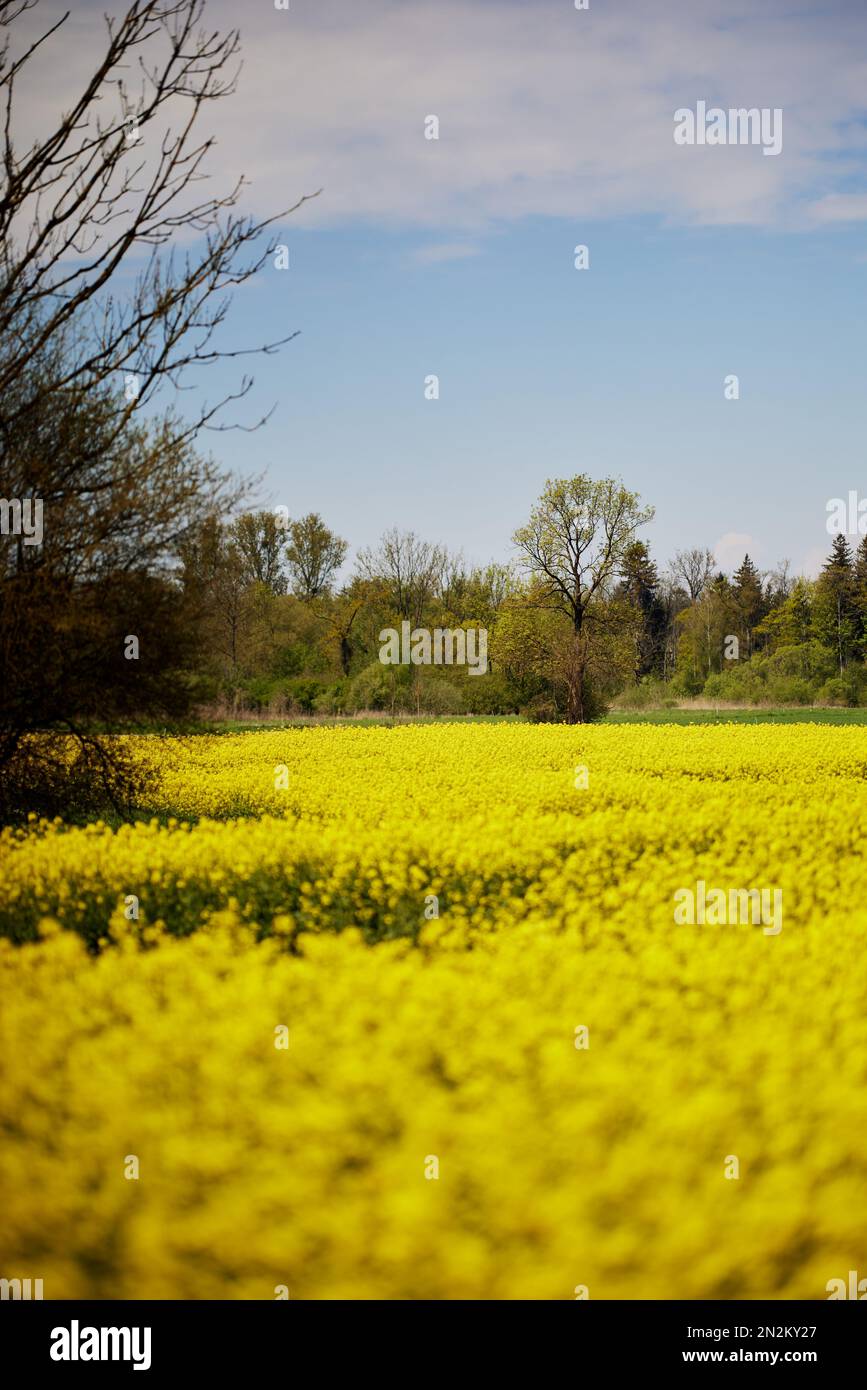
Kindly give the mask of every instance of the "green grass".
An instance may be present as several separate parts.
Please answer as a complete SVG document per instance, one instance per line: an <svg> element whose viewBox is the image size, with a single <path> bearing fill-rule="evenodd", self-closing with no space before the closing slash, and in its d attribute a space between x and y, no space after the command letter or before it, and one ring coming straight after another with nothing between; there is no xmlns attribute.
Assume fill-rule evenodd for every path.
<svg viewBox="0 0 867 1390"><path fill-rule="evenodd" d="M256 721L217 721L208 724L198 731L210 733L240 733L314 727L391 727L408 724L464 723L473 724L512 723L523 722L517 714L503 715L391 715L384 713L356 717L344 716L288 716L284 719Z"/></svg>
<svg viewBox="0 0 867 1390"><path fill-rule="evenodd" d="M867 725L867 708L812 708L804 706L777 708L685 708L630 710L613 710L599 722L606 724L667 724L680 725L725 723L744 724L772 723L777 724L814 723L838 726ZM183 730L170 730L155 724L143 724L129 730L136 733L156 735L169 733L202 734L231 734L317 727L396 727L409 724L465 723L470 724L504 724L524 722L521 715L391 715L383 713L356 717L342 716L288 716L283 719L205 721L185 726Z"/></svg>
<svg viewBox="0 0 867 1390"><path fill-rule="evenodd" d="M601 722L611 724L637 724L641 723L682 725L727 723L742 724L777 724L816 723L840 726L867 725L867 708L827 708L787 707L783 708L703 709L672 709L637 711L616 710L609 713Z"/></svg>

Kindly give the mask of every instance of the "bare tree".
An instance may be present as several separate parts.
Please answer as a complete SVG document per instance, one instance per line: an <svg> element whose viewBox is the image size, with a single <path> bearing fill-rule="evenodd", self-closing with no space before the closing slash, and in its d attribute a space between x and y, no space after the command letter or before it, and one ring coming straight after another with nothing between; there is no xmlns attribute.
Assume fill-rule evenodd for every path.
<svg viewBox="0 0 867 1390"><path fill-rule="evenodd" d="M713 555L708 549L692 548L677 551L670 565L671 574L674 580L683 585L689 596L690 602L694 604L698 599L714 574L716 563Z"/></svg>
<svg viewBox="0 0 867 1390"><path fill-rule="evenodd" d="M368 579L378 579L384 582L393 608L400 617L417 625L421 623L425 607L432 597L437 594L448 564L448 558L444 547L421 540L413 531L401 532L395 527L384 534L377 549L360 550L357 560L359 576Z"/></svg>
<svg viewBox="0 0 867 1390"><path fill-rule="evenodd" d="M784 558L773 568L762 572L762 578L765 584L769 601L773 606L777 606L786 600L791 594L796 583L791 573L791 562L788 558Z"/></svg>
<svg viewBox="0 0 867 1390"><path fill-rule="evenodd" d="M4 106L0 203L0 341L6 346L0 366L0 400L50 343L75 321L77 350L41 385L43 391L85 392L122 372L135 376L136 390L119 413L118 427L166 381L177 388L185 368L256 351L274 351L279 342L228 351L217 348L214 335L225 319L232 289L254 275L274 251L274 242L262 243L263 231L295 208L259 221L236 210L246 181L240 176L226 191L200 196L214 137L198 135L199 120L207 105L232 95L237 77L238 31L222 33L201 29L205 0L136 0L119 20L108 18L106 43L79 95L44 136L21 148L15 97L22 81L38 80L38 63L46 49L63 44L68 13L36 34L24 17L39 7L35 0L0 0L0 22L7 34L0 52L0 102ZM183 429L188 436L213 419L225 401L245 395L252 383L246 376L230 397L202 409ZM112 290L118 271L141 251L146 257L130 296ZM181 258L170 247L182 230L195 234ZM16 410L3 416L6 430L16 427ZM131 69L139 74L135 92L128 86Z"/></svg>

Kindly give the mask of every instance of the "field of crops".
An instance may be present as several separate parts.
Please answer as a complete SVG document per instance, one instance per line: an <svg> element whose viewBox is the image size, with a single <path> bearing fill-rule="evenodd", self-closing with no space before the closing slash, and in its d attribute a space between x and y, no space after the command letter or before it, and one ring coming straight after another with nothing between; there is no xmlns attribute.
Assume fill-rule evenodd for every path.
<svg viewBox="0 0 867 1390"><path fill-rule="evenodd" d="M77 829L39 823L0 838L0 1192L0 1273L44 1279L45 1298L576 1298L826 1298L827 1281L867 1267L867 911L864 902L867 729L817 726L510 726L314 729L133 743L150 776L149 823ZM760 921L676 920L677 893L705 888L779 892L781 930Z"/></svg>

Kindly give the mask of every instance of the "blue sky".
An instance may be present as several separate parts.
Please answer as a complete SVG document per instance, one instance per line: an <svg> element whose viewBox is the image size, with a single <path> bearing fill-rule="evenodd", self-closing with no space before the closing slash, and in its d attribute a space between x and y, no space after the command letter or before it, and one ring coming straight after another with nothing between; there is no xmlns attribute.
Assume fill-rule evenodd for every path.
<svg viewBox="0 0 867 1390"><path fill-rule="evenodd" d="M419 235L356 230L288 234L292 266L240 297L234 328L276 336L290 326L301 333L280 355L259 363L248 417L277 402L271 422L259 433L219 435L218 452L236 467L265 472L268 497L298 512L318 509L354 545L369 544L391 523L449 543L480 561L507 554L510 538L549 476L618 474L658 509L647 535L660 560L685 545L718 546L725 564L749 550L763 567L788 556L795 569L812 569L828 549L825 501L865 484L865 237L851 226L812 234L726 228L664 229L643 218L576 227L573 220L535 218L491 233L472 258L423 265L413 258ZM576 272L571 251L579 238L590 248L590 270ZM732 371L740 377L740 400L725 400L722 380ZM424 400L423 379L434 371L440 378L440 400Z"/></svg>
<svg viewBox="0 0 867 1390"><path fill-rule="evenodd" d="M245 64L237 94L207 114L218 143L211 167L223 184L242 171L250 178L245 205L259 215L323 190L284 224L291 270L266 269L237 295L224 340L231 348L301 331L281 355L256 362L254 390L237 415L247 420L276 404L271 422L257 434L223 433L207 438L216 456L242 473L265 473L262 501L321 513L356 551L394 524L463 551L473 561L510 556L510 537L551 475L618 475L658 510L646 536L661 564L678 546L707 545L731 569L747 548L762 568L788 557L795 571L815 572L831 542L825 529L827 499L867 489L864 337L867 276L867 5L863 0L757 1L595 0L580 14L568 0L291 0L290 10L207 0L208 22L241 25ZM783 151L767 158L758 147L676 147L674 111L707 104L781 109ZM65 49L34 101L34 113L86 69L102 26L103 3L76 6ZM234 365L208 375L209 397L238 378ZM422 384L430 372L440 377L440 400L425 401ZM440 119L440 140L424 140L424 119L432 112ZM575 244L590 248L590 270L573 269ZM741 399L725 401L723 379L738 374Z"/></svg>

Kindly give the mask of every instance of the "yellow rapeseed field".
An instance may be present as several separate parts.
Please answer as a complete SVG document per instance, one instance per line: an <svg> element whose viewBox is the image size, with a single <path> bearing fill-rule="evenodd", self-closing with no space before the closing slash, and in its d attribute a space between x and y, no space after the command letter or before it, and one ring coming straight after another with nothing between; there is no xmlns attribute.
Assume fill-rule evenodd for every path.
<svg viewBox="0 0 867 1390"><path fill-rule="evenodd" d="M863 898L867 809L867 729L812 726L437 726L346 728L132 742L152 784L147 824L76 829L42 823L0 836L0 1191L0 1276L43 1278L45 1298L576 1298L826 1298L827 1281L867 1267L867 916ZM762 920L675 920L677 893L779 892L780 930Z"/></svg>

